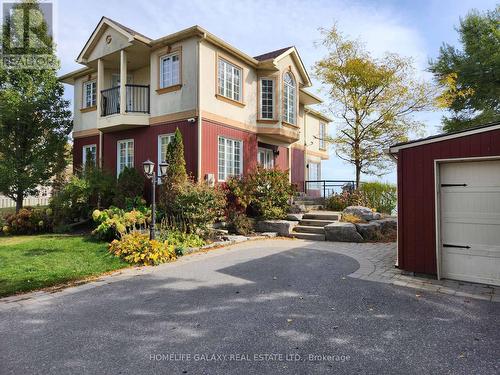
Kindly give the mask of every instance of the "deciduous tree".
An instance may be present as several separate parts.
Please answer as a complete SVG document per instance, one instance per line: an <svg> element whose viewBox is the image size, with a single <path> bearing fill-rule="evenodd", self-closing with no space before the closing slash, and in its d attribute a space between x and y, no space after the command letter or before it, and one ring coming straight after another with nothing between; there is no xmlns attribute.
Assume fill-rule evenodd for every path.
<svg viewBox="0 0 500 375"><path fill-rule="evenodd" d="M340 120L337 135L326 140L334 144L336 154L343 160L354 165L357 185L362 173L370 175L381 175L387 173L388 163L383 150L395 143L407 140L408 134L413 131L419 131L422 125L411 114L431 108L433 99L432 86L416 78L416 73L411 60L390 52L381 58L373 58L359 41L347 39L335 26L328 30L322 30L324 37L322 44L328 49L328 55L315 63L315 75L327 88L331 100L330 107L335 116Z"/></svg>

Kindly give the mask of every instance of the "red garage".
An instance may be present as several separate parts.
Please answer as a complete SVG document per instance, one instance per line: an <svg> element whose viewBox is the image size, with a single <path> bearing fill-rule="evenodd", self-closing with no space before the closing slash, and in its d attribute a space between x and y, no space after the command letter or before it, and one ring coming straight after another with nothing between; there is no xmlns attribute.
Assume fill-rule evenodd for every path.
<svg viewBox="0 0 500 375"><path fill-rule="evenodd" d="M409 272L432 274L438 277L497 285L500 285L500 121L460 132L438 135L392 146L388 152L397 160L398 187L398 267Z"/></svg>

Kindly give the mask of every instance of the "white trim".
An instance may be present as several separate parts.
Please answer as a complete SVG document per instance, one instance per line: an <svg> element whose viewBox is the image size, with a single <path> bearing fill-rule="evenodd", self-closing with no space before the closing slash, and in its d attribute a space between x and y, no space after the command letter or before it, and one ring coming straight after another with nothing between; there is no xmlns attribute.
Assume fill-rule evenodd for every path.
<svg viewBox="0 0 500 375"><path fill-rule="evenodd" d="M440 183L440 164L463 162L485 161L492 160L500 160L500 156L487 156L485 157L471 157L459 158L437 159L434 160L435 191L435 221L436 237L435 241L436 251L436 267L437 279L440 280L441 276L442 261L441 256L441 211L440 202L441 204L440 195L441 190Z"/></svg>
<svg viewBox="0 0 500 375"><path fill-rule="evenodd" d="M87 148L94 147L95 147L96 150L95 155L94 165L97 165L97 145L95 144L87 144L82 146L82 168L85 168L87 156Z"/></svg>
<svg viewBox="0 0 500 375"><path fill-rule="evenodd" d="M227 140L231 140L234 142L239 142L240 144L240 172L238 176L242 176L244 171L243 166L244 144L243 140L233 138L219 135L217 138L217 181L220 182L226 182L226 179L219 179L220 172L219 169L219 143L221 138ZM227 148L225 144L224 146L225 166L225 176L227 179L227 156L226 158L227 152ZM232 177L237 176L235 175L233 176L229 176ZM234 149L234 144L233 146L233 151Z"/></svg>
<svg viewBox="0 0 500 375"><path fill-rule="evenodd" d="M177 50L170 53L168 53L159 57L159 88L161 89L180 84L181 80L181 50ZM171 70L171 75L172 81L168 84L164 85L164 74L163 70L164 68L163 61L168 58L170 58ZM176 81L174 83L174 77L172 73L173 71L173 63L174 63L173 59L174 55L178 57L177 62L178 65Z"/></svg>
<svg viewBox="0 0 500 375"><path fill-rule="evenodd" d="M259 85L260 87L259 94L260 94L258 99L259 101L259 119L266 120L274 120L276 116L275 112L276 96L276 83L274 78L268 77L260 77L259 81ZM262 81L264 80L272 82L272 99L271 108L272 114L271 118L265 117L263 117L263 88Z"/></svg>
<svg viewBox="0 0 500 375"><path fill-rule="evenodd" d="M165 160L161 160L161 139L163 138L167 138L174 137L175 135L175 133L166 133L164 134L159 134L157 138L157 159L158 165L162 162ZM169 143L171 142L170 140ZM159 173L159 170L158 171ZM160 176L160 173L159 174Z"/></svg>
<svg viewBox="0 0 500 375"><path fill-rule="evenodd" d="M116 171L117 173L117 178L119 177L120 173L120 150L119 145L123 143L133 142L132 143L133 154L134 162L135 165L135 143L134 139L121 139L116 142L116 147L117 161L116 159L117 167Z"/></svg>
<svg viewBox="0 0 500 375"><path fill-rule="evenodd" d="M420 141L416 141L412 143L400 145L401 146L396 146L389 148L388 153L397 153L399 150L418 146L448 140L463 137L485 132L492 131L500 129L500 124L494 126L475 129L471 129L471 130L439 137L428 139L424 139Z"/></svg>

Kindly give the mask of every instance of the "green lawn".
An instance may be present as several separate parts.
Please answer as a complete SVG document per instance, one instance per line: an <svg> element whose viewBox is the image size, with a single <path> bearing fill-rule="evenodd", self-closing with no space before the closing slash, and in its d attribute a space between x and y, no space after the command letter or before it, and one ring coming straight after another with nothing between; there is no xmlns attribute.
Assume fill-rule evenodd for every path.
<svg viewBox="0 0 500 375"><path fill-rule="evenodd" d="M81 279L126 267L129 265L107 252L107 243L94 241L85 236L55 235L40 235L36 236L24 236L0 237L0 297L38 289Z"/></svg>

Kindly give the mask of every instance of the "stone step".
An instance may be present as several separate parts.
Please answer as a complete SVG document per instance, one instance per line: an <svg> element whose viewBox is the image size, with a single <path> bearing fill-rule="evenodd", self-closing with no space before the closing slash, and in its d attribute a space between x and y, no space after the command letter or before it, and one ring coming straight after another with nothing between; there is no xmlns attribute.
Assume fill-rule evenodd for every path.
<svg viewBox="0 0 500 375"><path fill-rule="evenodd" d="M325 241L325 236L324 234L308 233L297 233L295 232L290 235L295 238L308 240L319 241Z"/></svg>
<svg viewBox="0 0 500 375"><path fill-rule="evenodd" d="M308 233L325 234L324 229L323 227L313 226L308 226L302 225L302 223L299 224L299 225L294 228L294 232L301 233Z"/></svg>
<svg viewBox="0 0 500 375"><path fill-rule="evenodd" d="M339 214L329 213L322 213L312 212L314 213L310 213L304 214L303 219L323 220L336 221L340 220L340 216Z"/></svg>
<svg viewBox="0 0 500 375"><path fill-rule="evenodd" d="M320 227L324 228L323 227L327 225L335 222L337 220L324 220L308 219L304 220L304 219L300 221L300 225L309 226Z"/></svg>

